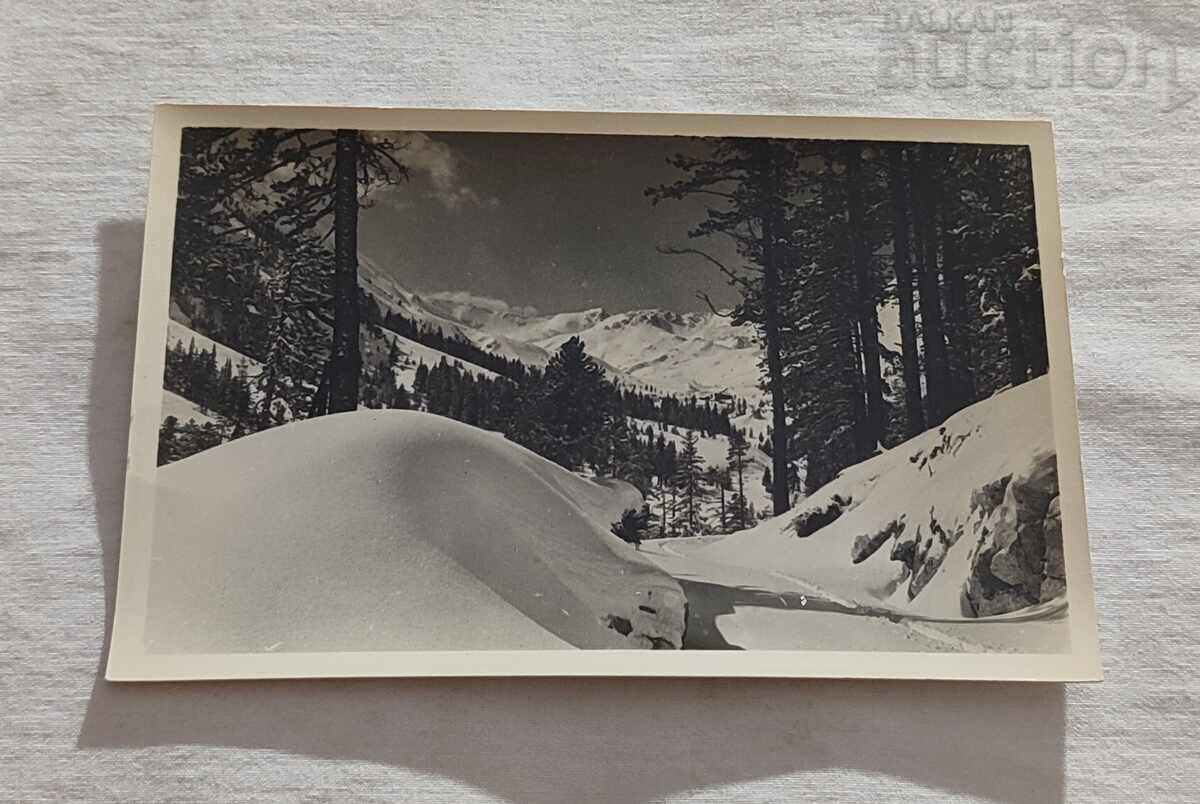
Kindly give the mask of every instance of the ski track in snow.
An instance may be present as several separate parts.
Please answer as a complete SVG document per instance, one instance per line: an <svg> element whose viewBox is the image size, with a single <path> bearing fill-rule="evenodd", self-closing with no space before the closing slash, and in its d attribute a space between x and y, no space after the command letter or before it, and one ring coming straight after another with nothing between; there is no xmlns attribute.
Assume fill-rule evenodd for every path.
<svg viewBox="0 0 1200 804"><path fill-rule="evenodd" d="M835 642L851 631L872 631L871 640L885 650L983 650L981 646L970 645L933 629L915 629L903 620L864 612L822 595L814 585L780 573L714 564L687 555L687 547L713 541L712 536L683 539L645 541L641 549L684 586L689 605L689 636L685 637L686 648L727 647L750 649L832 649L844 646Z"/></svg>

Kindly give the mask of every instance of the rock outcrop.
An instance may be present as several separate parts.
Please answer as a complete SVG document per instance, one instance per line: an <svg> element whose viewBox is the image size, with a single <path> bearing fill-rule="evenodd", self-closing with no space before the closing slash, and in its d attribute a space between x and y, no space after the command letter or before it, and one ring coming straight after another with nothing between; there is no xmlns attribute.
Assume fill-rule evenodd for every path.
<svg viewBox="0 0 1200 804"><path fill-rule="evenodd" d="M1054 435L1048 379L1041 376L956 412L940 425L845 469L798 504L788 515L720 540L697 551L705 560L764 569L800 578L845 601L898 613L938 618L976 617L1024 608L1062 593L1061 528L1053 501L1058 494Z"/></svg>
<svg viewBox="0 0 1200 804"><path fill-rule="evenodd" d="M802 512L793 520L793 528L797 537L805 538L837 520L842 514L852 506L853 500L835 494L827 505Z"/></svg>
<svg viewBox="0 0 1200 804"><path fill-rule="evenodd" d="M1066 584L1060 505L1060 498L1056 496L1050 503L1044 524L1045 560L1040 595L1040 600L1044 602L1065 594Z"/></svg>
<svg viewBox="0 0 1200 804"><path fill-rule="evenodd" d="M986 616L1004 613L1051 600L1065 593L1065 575L1056 455L1050 452L1039 454L1025 471L981 489L973 496L972 505L981 516L976 522L979 539L971 559L971 569L963 590L964 615Z"/></svg>
<svg viewBox="0 0 1200 804"><path fill-rule="evenodd" d="M905 524L905 516L901 514L900 518L891 521L884 529L872 534L861 534L857 536L852 547L851 559L854 564L858 564L870 557L884 544L888 541L897 538L903 533Z"/></svg>

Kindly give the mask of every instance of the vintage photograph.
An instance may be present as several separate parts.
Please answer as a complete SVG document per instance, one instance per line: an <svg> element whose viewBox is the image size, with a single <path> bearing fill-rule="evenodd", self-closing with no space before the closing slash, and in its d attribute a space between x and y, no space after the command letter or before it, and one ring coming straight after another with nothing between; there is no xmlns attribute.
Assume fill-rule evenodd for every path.
<svg viewBox="0 0 1200 804"><path fill-rule="evenodd" d="M125 537L145 540L123 549L118 647L149 656L340 653L399 654L383 675L424 652L672 651L825 652L949 655L1072 654L1078 627L1093 628L1077 455L1059 453L1076 442L1068 351L1048 343L1048 319L1066 320L1042 287L1049 271L1061 282L1057 256L1042 253L1032 147L1006 138L905 137L903 128L843 126L847 136L765 135L599 132L190 124L185 114L170 140L170 196L159 265L146 253L136 404L132 459ZM1077 581L1088 611L1068 603ZM808 675L799 653L791 675Z"/></svg>

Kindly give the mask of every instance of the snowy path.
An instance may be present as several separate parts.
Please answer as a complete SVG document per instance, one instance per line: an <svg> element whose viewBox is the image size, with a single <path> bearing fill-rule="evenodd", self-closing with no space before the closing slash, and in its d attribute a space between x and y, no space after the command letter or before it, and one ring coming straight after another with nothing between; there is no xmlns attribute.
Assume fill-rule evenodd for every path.
<svg viewBox="0 0 1200 804"><path fill-rule="evenodd" d="M1024 651L1060 650L1066 635L1065 608L1052 607L1024 617L991 618L987 620L943 620L906 616L852 605L823 593L818 587L802 579L777 572L705 561L691 554L723 537L699 537L687 539L651 540L643 543L640 551L681 582L688 599L688 625L684 647L697 649L855 650L939 652L1008 652L1020 645Z"/></svg>

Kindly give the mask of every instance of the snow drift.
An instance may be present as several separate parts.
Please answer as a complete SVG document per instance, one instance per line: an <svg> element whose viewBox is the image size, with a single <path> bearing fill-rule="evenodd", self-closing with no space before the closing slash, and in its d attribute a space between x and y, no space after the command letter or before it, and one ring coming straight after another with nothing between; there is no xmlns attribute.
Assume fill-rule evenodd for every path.
<svg viewBox="0 0 1200 804"><path fill-rule="evenodd" d="M1048 379L1042 376L957 412L942 425L846 470L790 512L696 551L701 559L763 569L800 582L817 592L847 605L911 615L956 619L1001 614L1033 606L1060 607L1065 589L1057 499L1058 489Z"/></svg>
<svg viewBox="0 0 1200 804"><path fill-rule="evenodd" d="M363 411L293 423L247 437L159 469L146 634L149 652L203 652L511 649L681 647L685 599L677 582L608 532L624 508L640 504L639 494L625 483L585 480L495 434L419 411Z"/></svg>

